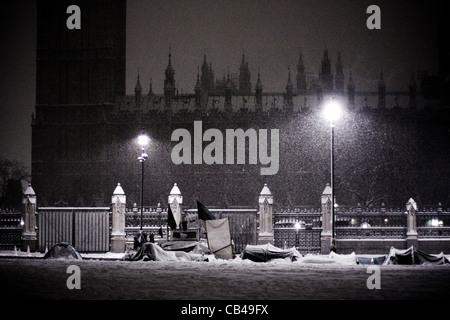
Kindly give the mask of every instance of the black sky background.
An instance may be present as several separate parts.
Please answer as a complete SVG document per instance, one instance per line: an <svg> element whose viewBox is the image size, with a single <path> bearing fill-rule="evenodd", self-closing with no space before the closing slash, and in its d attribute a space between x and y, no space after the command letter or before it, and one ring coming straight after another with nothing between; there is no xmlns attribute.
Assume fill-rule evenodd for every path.
<svg viewBox="0 0 450 320"><path fill-rule="evenodd" d="M426 70L430 74L437 74L439 69L437 45L437 24L441 13L438 1L353 1L349 0L333 1L329 0L301 1L249 0L245 1L227 0L172 0L168 1L128 0L127 13L127 44L126 93L132 94L139 69L142 87L147 93L151 77L154 93L162 93L164 74L170 48L178 90L190 94L195 86L197 69L202 63L204 53L212 66L217 78L228 72L237 73L243 52L246 56L252 76L252 87L255 83L259 68L265 92L284 92L289 66L295 80L295 68L301 51L307 72L312 72L317 78L324 48L328 48L334 71L337 54L341 52L346 80L351 69L357 91L375 90L379 74L382 69L388 90L406 90L412 71ZM36 1L18 0L2 4L0 38L0 157L19 160L31 168L31 116L34 111L35 100L36 18ZM381 30L370 30L366 29L367 6L377 4L381 10Z"/></svg>

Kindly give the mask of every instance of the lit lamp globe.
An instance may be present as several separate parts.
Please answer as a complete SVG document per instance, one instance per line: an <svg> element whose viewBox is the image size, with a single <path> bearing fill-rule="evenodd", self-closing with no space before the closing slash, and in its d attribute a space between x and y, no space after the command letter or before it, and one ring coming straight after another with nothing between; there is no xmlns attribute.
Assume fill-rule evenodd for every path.
<svg viewBox="0 0 450 320"><path fill-rule="evenodd" d="M325 105L323 111L323 113L324 117L332 123L340 118L342 114L342 108L340 104L337 100L329 100Z"/></svg>
<svg viewBox="0 0 450 320"><path fill-rule="evenodd" d="M139 134L137 141L139 145L143 148L149 143L149 137L147 135L143 134L141 134L140 136Z"/></svg>

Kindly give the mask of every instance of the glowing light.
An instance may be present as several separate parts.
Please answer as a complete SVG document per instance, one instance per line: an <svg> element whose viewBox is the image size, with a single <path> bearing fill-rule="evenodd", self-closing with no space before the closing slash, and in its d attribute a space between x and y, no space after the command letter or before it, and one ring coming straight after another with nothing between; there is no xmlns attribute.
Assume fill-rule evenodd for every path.
<svg viewBox="0 0 450 320"><path fill-rule="evenodd" d="M146 146L149 142L149 140L150 140L148 136L144 134L143 134L139 135L139 136L137 140L138 144L142 146L142 147Z"/></svg>
<svg viewBox="0 0 450 320"><path fill-rule="evenodd" d="M342 112L342 108L340 103L336 100L331 99L327 102L326 102L323 110L323 114L326 119L332 122L338 120L341 116Z"/></svg>

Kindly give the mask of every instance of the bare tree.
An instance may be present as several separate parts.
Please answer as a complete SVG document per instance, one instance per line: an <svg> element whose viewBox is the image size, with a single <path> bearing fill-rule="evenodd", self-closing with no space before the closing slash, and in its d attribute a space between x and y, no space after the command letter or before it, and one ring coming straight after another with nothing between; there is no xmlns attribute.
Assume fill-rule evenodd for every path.
<svg viewBox="0 0 450 320"><path fill-rule="evenodd" d="M2 158L0 161L0 205L3 206L7 205L7 206L11 205L11 199L17 199L19 191L16 186L20 186L20 181L28 178L29 174L28 168L21 162L16 160L11 160ZM19 202L20 205L20 199Z"/></svg>
<svg viewBox="0 0 450 320"><path fill-rule="evenodd" d="M348 183L342 183L340 187L344 190L350 193L356 197L358 202L362 206L366 208L371 208L383 202L386 202L392 198L383 190L381 180L385 175L386 168L391 164L388 162L382 162L368 170L364 172L358 171L353 171L353 174L364 178L362 183L357 184L358 189L354 188Z"/></svg>

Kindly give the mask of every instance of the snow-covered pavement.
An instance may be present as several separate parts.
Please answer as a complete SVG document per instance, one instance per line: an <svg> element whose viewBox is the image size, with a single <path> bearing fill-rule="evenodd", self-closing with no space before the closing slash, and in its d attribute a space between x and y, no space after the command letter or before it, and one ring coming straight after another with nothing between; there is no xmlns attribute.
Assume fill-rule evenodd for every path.
<svg viewBox="0 0 450 320"><path fill-rule="evenodd" d="M370 289L368 285L376 274L368 265L350 265L343 263L332 263L324 256L314 256L294 262L278 259L263 263L259 263L241 259L227 260L214 259L208 262L192 261L123 261L111 259L95 259L95 255L83 260L45 260L38 257L4 257L0 256L0 279L2 296L9 299L25 298L32 299L147 299L191 300L273 300L328 299L445 299L450 297L450 265L432 266L415 265L407 266L393 265L377 266L379 289L375 288ZM73 264L79 267L78 278L81 289L69 289L67 285L75 274L67 268Z"/></svg>

